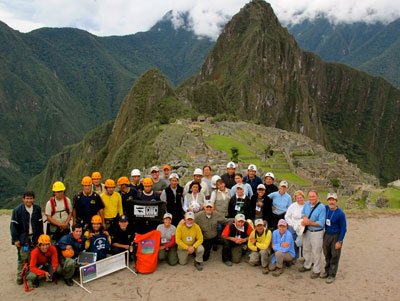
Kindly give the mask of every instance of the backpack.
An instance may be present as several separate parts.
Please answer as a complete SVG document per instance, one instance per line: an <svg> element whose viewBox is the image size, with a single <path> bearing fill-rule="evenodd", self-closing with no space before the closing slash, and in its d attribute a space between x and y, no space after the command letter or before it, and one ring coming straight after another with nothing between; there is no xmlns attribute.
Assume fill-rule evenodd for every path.
<svg viewBox="0 0 400 301"><path fill-rule="evenodd" d="M55 197L51 197L49 201L50 201L51 209L51 216L53 216L56 212L56 204ZM68 200L66 196L63 197L65 211L66 211L68 215L70 212L69 206L68 204Z"/></svg>

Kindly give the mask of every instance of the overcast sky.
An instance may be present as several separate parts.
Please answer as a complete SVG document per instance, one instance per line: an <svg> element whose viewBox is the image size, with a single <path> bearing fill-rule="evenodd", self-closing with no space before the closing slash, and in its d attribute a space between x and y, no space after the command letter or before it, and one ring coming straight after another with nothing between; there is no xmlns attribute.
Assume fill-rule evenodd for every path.
<svg viewBox="0 0 400 301"><path fill-rule="evenodd" d="M249 0L139 0L4 0L0 0L0 19L11 27L22 32L28 32L39 27L75 27L86 30L96 35L104 36L111 35L125 35L147 30L169 10L189 12L192 28L196 34L209 36L215 39L219 35L220 25L224 24L246 4ZM400 17L400 0L271 0L270 2L281 23L286 24L290 22L295 23L305 18L313 18L322 12L335 22L350 22L359 21L374 22L378 21L389 22ZM177 12L174 19L176 25L181 24Z"/></svg>

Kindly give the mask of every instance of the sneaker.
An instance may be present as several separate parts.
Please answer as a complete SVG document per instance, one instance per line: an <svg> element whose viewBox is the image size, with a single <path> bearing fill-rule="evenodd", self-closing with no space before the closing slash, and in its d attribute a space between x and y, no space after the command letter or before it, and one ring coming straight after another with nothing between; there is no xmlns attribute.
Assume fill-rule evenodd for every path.
<svg viewBox="0 0 400 301"><path fill-rule="evenodd" d="M23 279L18 277L16 281L17 285L22 285L23 283Z"/></svg>
<svg viewBox="0 0 400 301"><path fill-rule="evenodd" d="M310 277L311 279L315 279L320 277L320 273L316 273L315 272L311 273Z"/></svg>
<svg viewBox="0 0 400 301"><path fill-rule="evenodd" d="M310 271L312 269L310 268L306 268L303 266L299 268L298 271L299 272L303 273L304 272Z"/></svg>
<svg viewBox="0 0 400 301"><path fill-rule="evenodd" d="M35 280L31 281L32 283L32 287L35 288L39 287L39 280Z"/></svg>
<svg viewBox="0 0 400 301"><path fill-rule="evenodd" d="M328 274L325 272L324 272L320 274L320 278L324 278L322 279L327 278L328 278Z"/></svg>
<svg viewBox="0 0 400 301"><path fill-rule="evenodd" d="M244 258L244 262L245 262L252 266L256 266L257 264L253 262L246 258L245 260Z"/></svg>
<svg viewBox="0 0 400 301"><path fill-rule="evenodd" d="M230 267L233 265L231 261L227 260L228 261L224 261L224 264Z"/></svg>
<svg viewBox="0 0 400 301"><path fill-rule="evenodd" d="M263 275L264 274L268 274L269 272L269 271L268 267L263 267L262 270Z"/></svg>
<svg viewBox="0 0 400 301"><path fill-rule="evenodd" d="M72 279L68 278L69 279L64 279L65 284L68 286L73 286L73 282Z"/></svg>
<svg viewBox="0 0 400 301"><path fill-rule="evenodd" d="M328 284L330 284L334 282L335 281L335 277L330 276L324 281Z"/></svg>
<svg viewBox="0 0 400 301"><path fill-rule="evenodd" d="M283 272L283 268L277 268L276 270L272 272L272 275L276 277L280 276Z"/></svg>
<svg viewBox="0 0 400 301"><path fill-rule="evenodd" d="M201 265L202 264L196 261L194 261L194 265L195 267L198 271L202 271L203 270L203 266Z"/></svg>
<svg viewBox="0 0 400 301"><path fill-rule="evenodd" d="M285 263L288 268L292 266L292 261L286 261Z"/></svg>

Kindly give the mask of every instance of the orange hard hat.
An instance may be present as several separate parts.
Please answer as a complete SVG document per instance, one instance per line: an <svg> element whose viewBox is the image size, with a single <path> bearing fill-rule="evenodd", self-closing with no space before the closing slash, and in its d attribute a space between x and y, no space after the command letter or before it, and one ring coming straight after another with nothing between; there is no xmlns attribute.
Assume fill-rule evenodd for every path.
<svg viewBox="0 0 400 301"><path fill-rule="evenodd" d="M165 169L171 170L171 167L170 166L166 164L167 165L162 166L163 171Z"/></svg>
<svg viewBox="0 0 400 301"><path fill-rule="evenodd" d="M51 244L50 238L51 237L45 234L43 234L39 236L38 240L38 244Z"/></svg>
<svg viewBox="0 0 400 301"><path fill-rule="evenodd" d="M91 223L96 224L100 224L102 223L102 219L100 215L94 215L91 220Z"/></svg>
<svg viewBox="0 0 400 301"><path fill-rule="evenodd" d="M144 178L143 182L142 183L143 186L152 186L153 184L153 182L151 178Z"/></svg>
<svg viewBox="0 0 400 301"><path fill-rule="evenodd" d="M124 184L129 185L130 183L128 178L126 177L121 177L117 180L117 184L119 185L123 185Z"/></svg>
<svg viewBox="0 0 400 301"><path fill-rule="evenodd" d="M107 179L105 182L105 187L115 187L115 181L111 179Z"/></svg>
<svg viewBox="0 0 400 301"><path fill-rule="evenodd" d="M67 249L63 250L62 251L62 255L66 258L70 258L74 256L74 250L70 250Z"/></svg>
<svg viewBox="0 0 400 301"><path fill-rule="evenodd" d="M100 172L93 172L91 176L92 179L101 179L102 178Z"/></svg>
<svg viewBox="0 0 400 301"><path fill-rule="evenodd" d="M91 177L87 176L86 176L82 178L81 184L84 185L91 185L93 184L92 179Z"/></svg>

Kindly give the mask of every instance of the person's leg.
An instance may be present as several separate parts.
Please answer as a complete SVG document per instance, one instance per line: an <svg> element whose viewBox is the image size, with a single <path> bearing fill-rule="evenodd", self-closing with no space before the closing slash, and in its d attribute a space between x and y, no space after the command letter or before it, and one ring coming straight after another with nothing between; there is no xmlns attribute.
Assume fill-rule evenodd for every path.
<svg viewBox="0 0 400 301"><path fill-rule="evenodd" d="M251 251L250 255L249 256L249 262L254 265L256 265L260 264L260 258L262 249L260 252L255 251Z"/></svg>
<svg viewBox="0 0 400 301"><path fill-rule="evenodd" d="M231 248L231 252L232 260L233 263L240 263L241 261L243 248L242 245L237 245L237 244Z"/></svg>
<svg viewBox="0 0 400 301"><path fill-rule="evenodd" d="M291 256L289 252L285 252L284 254L283 252L283 262L286 262L291 263L294 258Z"/></svg>
<svg viewBox="0 0 400 301"><path fill-rule="evenodd" d="M260 254L261 262L262 267L267 267L268 265L268 259L270 254L270 250L269 248L265 250L260 250Z"/></svg>
<svg viewBox="0 0 400 301"><path fill-rule="evenodd" d="M75 260L71 258L65 258L64 261L63 274L64 272L64 279L71 279L73 276L75 272L77 265Z"/></svg>
<svg viewBox="0 0 400 301"><path fill-rule="evenodd" d="M335 235L332 235L331 242L331 252L330 267L328 273L329 276L335 278L337 272L342 248L338 249L335 247L339 237L339 234Z"/></svg>
<svg viewBox="0 0 400 301"><path fill-rule="evenodd" d="M231 251L232 243L229 241L225 239L222 239L221 241L223 246L222 251L222 258L223 262L230 261L231 261Z"/></svg>
<svg viewBox="0 0 400 301"><path fill-rule="evenodd" d="M30 261L30 249L26 250L24 250L24 247L19 247L21 248L17 248L18 261L17 268L17 280L18 282L19 280L22 285L22 276L20 275L22 270L25 263L29 263Z"/></svg>
<svg viewBox="0 0 400 301"><path fill-rule="evenodd" d="M213 239L204 239L203 241L204 253L203 260L206 261L209 259L212 246L214 243Z"/></svg>
<svg viewBox="0 0 400 301"><path fill-rule="evenodd" d="M186 265L187 263L188 255L187 250L182 250L178 249L177 252L179 263L181 265Z"/></svg>
<svg viewBox="0 0 400 301"><path fill-rule="evenodd" d="M160 249L158 253L158 260L161 261L165 260L167 256L166 251L165 249Z"/></svg>
<svg viewBox="0 0 400 301"><path fill-rule="evenodd" d="M31 281L33 287L38 287L39 285L39 276L32 272L29 272L26 279L30 281Z"/></svg>
<svg viewBox="0 0 400 301"><path fill-rule="evenodd" d="M323 231L318 231L320 232L312 232L311 238L312 250L312 256L314 260L313 271L314 273L319 274L321 270L322 260L322 253L323 235Z"/></svg>
<svg viewBox="0 0 400 301"><path fill-rule="evenodd" d="M276 264L271 262L270 262L268 267L270 271L274 271L276 268Z"/></svg>
<svg viewBox="0 0 400 301"><path fill-rule="evenodd" d="M168 254L168 264L171 266L175 266L178 262L177 247L176 245L170 248L169 247Z"/></svg>
<svg viewBox="0 0 400 301"><path fill-rule="evenodd" d="M196 256L195 258L196 262L201 263L203 262L204 249L203 245L198 246L195 250L195 254ZM211 243L210 246L211 248Z"/></svg>
<svg viewBox="0 0 400 301"><path fill-rule="evenodd" d="M306 269L310 269L312 264L312 249L310 237L311 232L307 231L303 234L303 256L305 260L304 263L304 268Z"/></svg>
<svg viewBox="0 0 400 301"><path fill-rule="evenodd" d="M330 268L331 252L331 240L328 234L325 233L323 239L323 251L325 259L325 273L323 273L327 275L323 275L320 277L324 277L324 278L328 276L329 268Z"/></svg>
<svg viewBox="0 0 400 301"><path fill-rule="evenodd" d="M280 268L284 267L283 266L284 255L285 253L278 251L276 253L275 251L276 263L276 267L280 269Z"/></svg>

